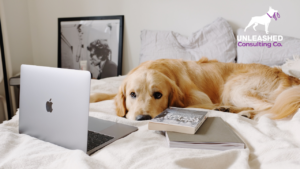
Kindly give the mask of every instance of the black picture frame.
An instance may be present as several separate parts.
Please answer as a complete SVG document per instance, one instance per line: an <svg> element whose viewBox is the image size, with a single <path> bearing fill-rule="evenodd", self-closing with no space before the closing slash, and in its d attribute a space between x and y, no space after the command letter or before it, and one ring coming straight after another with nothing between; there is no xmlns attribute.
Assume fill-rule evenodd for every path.
<svg viewBox="0 0 300 169"><path fill-rule="evenodd" d="M123 34L124 28L124 15L118 15L114 16L100 16L80 17L58 18L58 68L65 68L89 70L93 79L99 79L122 75Z"/></svg>
<svg viewBox="0 0 300 169"><path fill-rule="evenodd" d="M6 104L7 112L8 120L9 120L13 117L13 113L11 109L10 96L8 82L6 67L5 54L4 50L4 46L2 33L2 29L1 20L0 22L0 47L2 63L3 73L4 84L5 90L6 103L7 105Z"/></svg>

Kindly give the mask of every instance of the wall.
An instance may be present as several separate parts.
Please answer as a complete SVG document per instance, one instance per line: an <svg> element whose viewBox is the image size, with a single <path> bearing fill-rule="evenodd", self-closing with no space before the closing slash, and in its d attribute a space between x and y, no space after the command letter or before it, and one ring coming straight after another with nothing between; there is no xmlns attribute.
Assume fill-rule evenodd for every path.
<svg viewBox="0 0 300 169"><path fill-rule="evenodd" d="M10 49L10 57L12 69L12 75L19 73L21 64L33 64L32 51L31 39L30 28L29 16L28 7L28 2L23 0L3 0L2 5L5 7L1 9L5 11L4 12L6 17L5 24L2 25L6 27L7 32L7 36L9 37L8 41Z"/></svg>
<svg viewBox="0 0 300 169"><path fill-rule="evenodd" d="M139 62L140 40L140 32L142 29L157 30L172 30L188 36L220 16L226 19L231 25L236 33L237 28L245 28L252 16L258 16L266 14L270 6L275 9L279 10L281 17L277 22L275 21L271 22L269 29L270 32L300 38L300 22L294 22L299 21L300 11L300 1L294 0L279 1L269 0L254 0L250 1L240 0L211 0L207 1L193 0L153 0L149 1L141 0L131 0L127 1L122 1L122 12L125 16L125 36L124 43L125 47L124 54L124 64L123 73L126 73L133 68L137 66ZM258 29L263 30L264 26L257 26Z"/></svg>
<svg viewBox="0 0 300 169"><path fill-rule="evenodd" d="M123 62L123 74L125 74L138 65L139 61L140 41L140 31L144 29L157 30L173 30L183 34L188 35L204 26L220 16L224 17L231 25L235 31L240 27L244 28L249 22L251 17L265 14L270 6L280 11L281 17L277 22L272 21L269 31L271 32L300 38L300 23L294 23L298 20L297 16L300 16L300 11L298 8L300 5L300 1L293 0L283 1L265 1L257 0L251 1L229 0L225 1L217 0L204 1L194 0L123 0L97 1L93 0L83 1L78 0L76 1L67 0L63 1L57 0L45 1L33 0L28 2L31 22L31 34L35 33L33 41L33 51L34 63L40 65L56 66L57 62L57 17L64 17L85 16L108 15L117 15L121 14L125 15L124 43ZM257 28L263 29L262 25Z"/></svg>
<svg viewBox="0 0 300 169"><path fill-rule="evenodd" d="M265 14L270 6L280 11L281 17L278 21L272 21L269 30L271 32L300 38L300 23L298 22L300 14L299 5L300 7L300 1L296 0L288 0L284 1L274 0L252 0L254 1L230 0L225 1L219 0L202 1L200 0L62 0L26 0L3 0L8 7L5 7L7 15L12 25L16 22L20 25L24 24L25 28L19 27L11 27L11 32L28 31L27 21L29 23L30 31L29 29L27 44L23 41L19 43L15 33L10 33L10 38L15 39L10 42L10 47L21 46L21 43L27 48L31 48L33 63L39 65L52 66L57 67L57 18L62 17L94 16L109 15L125 15L124 43L123 60L123 74L127 73L139 64L140 38L140 31L144 29L157 30L172 30L183 34L188 35L196 31L220 16L228 20L235 32L239 27L243 28L247 25L251 17ZM28 7L29 21L25 19L15 17L16 15L25 14L23 8L15 14L16 10L9 5L17 2L21 5ZM31 54L30 50L19 49L15 51L11 50L12 56L23 57L20 55L24 50L26 54ZM14 65L19 64L22 60L17 61L12 58ZM258 29L263 30L263 26L257 26ZM26 61L30 61L29 57Z"/></svg>
<svg viewBox="0 0 300 169"><path fill-rule="evenodd" d="M7 73L7 77L9 78L19 73L21 64L33 64L32 45L30 30L31 25L29 21L28 0L0 0L1 16L2 29L4 45L4 50L6 59ZM16 103L14 98L14 94L13 87L10 85L9 90L11 101L11 107L14 114L16 111Z"/></svg>
<svg viewBox="0 0 300 169"><path fill-rule="evenodd" d="M57 55L58 39L57 41L58 33L58 18L67 17L101 16L102 15L120 15L120 0L111 0L107 1L103 0L63 0L65 1L57 0L51 0L43 1L37 0L29 1L29 10L31 26L31 33L34 37L32 42L33 46L33 59L35 64L38 65L50 66L57 67Z"/></svg>

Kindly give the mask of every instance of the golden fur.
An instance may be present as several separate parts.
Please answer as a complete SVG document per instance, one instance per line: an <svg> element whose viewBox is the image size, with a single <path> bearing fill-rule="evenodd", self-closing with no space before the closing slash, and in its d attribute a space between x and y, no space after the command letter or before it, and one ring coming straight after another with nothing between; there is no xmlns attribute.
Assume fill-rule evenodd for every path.
<svg viewBox="0 0 300 169"><path fill-rule="evenodd" d="M223 63L203 57L198 61L186 61L174 59L163 59L152 61L148 61L143 63L131 71L121 85L117 94L111 95L95 94L91 95L91 102L114 98L116 106L117 115L126 117L133 120L139 115L149 115L153 118L167 108L171 106L178 107L193 107L210 109L214 109L236 113L252 118L264 114L269 114L272 119L281 119L295 112L300 106L300 80L285 74L278 68L273 68L259 64L245 64ZM153 98L156 91L162 94L160 99ZM133 93L137 94L135 98L130 95Z"/></svg>

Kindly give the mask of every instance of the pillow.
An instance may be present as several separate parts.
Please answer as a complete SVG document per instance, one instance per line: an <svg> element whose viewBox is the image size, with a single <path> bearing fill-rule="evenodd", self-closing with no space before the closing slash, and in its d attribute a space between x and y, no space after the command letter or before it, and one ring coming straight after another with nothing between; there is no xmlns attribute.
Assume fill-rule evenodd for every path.
<svg viewBox="0 0 300 169"><path fill-rule="evenodd" d="M300 79L300 56L298 56L294 55L293 57L294 59L292 60L288 59L285 64L281 66L283 72L291 76L292 76L296 77Z"/></svg>
<svg viewBox="0 0 300 169"><path fill-rule="evenodd" d="M294 54L295 55L300 55L300 39L298 39L290 37L282 36L284 40L280 41L266 41L263 43L271 43L269 47L265 45L266 46L243 46L238 46L242 43L256 43L256 41L254 42L244 41L240 41L239 36L243 36L243 35L252 37L253 35L264 37L262 36L266 35L264 31L255 31L251 29L248 29L245 33L243 29L239 29L237 32L237 62L240 63L259 63L270 66L279 65L281 65L285 63L286 59L292 59ZM278 42L275 45L279 45L278 43L279 43L283 46L274 46L273 44L274 42ZM271 36L276 34L269 34L266 36Z"/></svg>
<svg viewBox="0 0 300 169"><path fill-rule="evenodd" d="M232 29L226 20L222 18L217 18L214 22L208 25L194 33L189 37L184 36L178 33L171 31L155 31L145 30L141 31L141 42L140 63L150 60L162 59L163 58L169 59L198 60L204 55L210 59L216 59L222 62L234 62L236 57L236 40L233 33Z"/></svg>

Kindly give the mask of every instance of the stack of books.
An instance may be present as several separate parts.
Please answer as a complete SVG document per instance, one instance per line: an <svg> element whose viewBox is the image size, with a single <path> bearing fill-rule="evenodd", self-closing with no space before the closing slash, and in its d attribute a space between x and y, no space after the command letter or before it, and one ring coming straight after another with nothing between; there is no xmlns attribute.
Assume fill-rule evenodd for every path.
<svg viewBox="0 0 300 169"><path fill-rule="evenodd" d="M185 148L204 149L219 150L240 149L244 149L245 145L243 141L236 135L229 125L225 122L219 117L207 117L208 112L193 109L177 108L172 107L165 110L160 114L156 117L149 121L148 126L149 130L153 130L166 131L166 137L169 147L174 148Z"/></svg>

